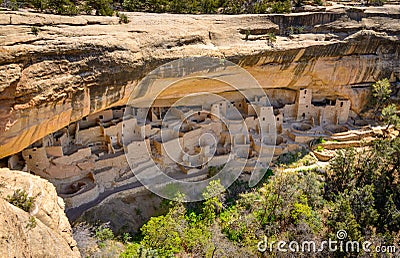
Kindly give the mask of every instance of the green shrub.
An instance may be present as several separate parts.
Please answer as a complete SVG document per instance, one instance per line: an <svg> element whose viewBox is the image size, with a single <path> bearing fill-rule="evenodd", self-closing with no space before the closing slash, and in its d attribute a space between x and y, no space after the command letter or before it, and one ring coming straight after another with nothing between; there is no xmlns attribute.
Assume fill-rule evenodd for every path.
<svg viewBox="0 0 400 258"><path fill-rule="evenodd" d="M304 5L304 0L293 0L293 3L295 7L300 7Z"/></svg>
<svg viewBox="0 0 400 258"><path fill-rule="evenodd" d="M57 14L70 15L77 15L79 12L78 5L72 1L68 0L49 0L40 4L41 6L45 7L46 11L49 11Z"/></svg>
<svg viewBox="0 0 400 258"><path fill-rule="evenodd" d="M122 242L125 244L129 243L130 242L132 238L129 233L123 233L123 235L121 237Z"/></svg>
<svg viewBox="0 0 400 258"><path fill-rule="evenodd" d="M28 195L25 190L17 189L13 194L12 196L7 195L7 201L13 205L27 212L30 212L34 203L35 200L34 197L28 197Z"/></svg>
<svg viewBox="0 0 400 258"><path fill-rule="evenodd" d="M282 2L279 1L274 3L271 6L271 13L290 13L292 8L291 3L290 1L286 1Z"/></svg>
<svg viewBox="0 0 400 258"><path fill-rule="evenodd" d="M301 163L301 165L305 166L309 166L314 164L318 161L317 160L314 156L315 155L309 154L308 154L303 157L303 158L299 160L299 163Z"/></svg>
<svg viewBox="0 0 400 258"><path fill-rule="evenodd" d="M182 251L183 249L182 245L182 240L178 230L179 226L179 221L178 221L170 215L168 213L166 216L152 217L141 229L142 233L144 237L141 243L146 249L152 249L156 250L163 257L169 257Z"/></svg>
<svg viewBox="0 0 400 258"><path fill-rule="evenodd" d="M274 42L276 42L277 39L275 33L271 32L272 33L268 33L266 36L267 43L269 46L273 46Z"/></svg>
<svg viewBox="0 0 400 258"><path fill-rule="evenodd" d="M34 26L32 26L31 29L31 33L36 36L38 36L38 34L40 31L40 29L38 27Z"/></svg>
<svg viewBox="0 0 400 258"><path fill-rule="evenodd" d="M299 149L301 150L285 153L283 154L278 157L278 165L289 165L294 163L298 161L308 154L308 152L305 148Z"/></svg>
<svg viewBox="0 0 400 258"><path fill-rule="evenodd" d="M95 231L95 235L97 239L101 242L103 242L107 240L110 240L114 239L114 235L113 231L109 228L108 224L101 224Z"/></svg>
<svg viewBox="0 0 400 258"><path fill-rule="evenodd" d="M245 34L245 40L247 41L248 40L250 35L251 35L251 33L250 29L246 29Z"/></svg>
<svg viewBox="0 0 400 258"><path fill-rule="evenodd" d="M384 0L369 0L368 3L369 4L375 6L380 6L384 5L386 1Z"/></svg>
<svg viewBox="0 0 400 258"><path fill-rule="evenodd" d="M19 4L17 0L8 0L10 1L6 1L4 4L5 7L11 9L13 11L18 11L19 9Z"/></svg>
<svg viewBox="0 0 400 258"><path fill-rule="evenodd" d="M125 24L129 23L129 21L128 17L124 14L118 14L119 20L119 22L120 24L125 23Z"/></svg>
<svg viewBox="0 0 400 258"><path fill-rule="evenodd" d="M210 178L218 174L224 167L224 165L222 165L220 166L215 167L213 166L208 167L208 178Z"/></svg>
<svg viewBox="0 0 400 258"><path fill-rule="evenodd" d="M320 6L324 5L323 0L313 0L313 4L319 6Z"/></svg>
<svg viewBox="0 0 400 258"><path fill-rule="evenodd" d="M114 12L112 5L112 0L88 0L87 3L87 5L96 11L96 15L107 16L112 16Z"/></svg>
<svg viewBox="0 0 400 258"><path fill-rule="evenodd" d="M144 246L137 243L132 243L127 246L125 250L120 256L122 258L142 257L149 257L156 258L160 257L158 254L157 250L156 250L149 248L145 248Z"/></svg>
<svg viewBox="0 0 400 258"><path fill-rule="evenodd" d="M28 224L27 222L26 228L31 229L35 228L37 225L36 218L32 216L29 218Z"/></svg>
<svg viewBox="0 0 400 258"><path fill-rule="evenodd" d="M377 111L381 110L383 106L387 103L390 98L392 92L391 85L388 79L386 78L383 79L375 82L372 86L370 101L370 105L371 104L375 107L374 109L374 113L377 113Z"/></svg>
<svg viewBox="0 0 400 258"><path fill-rule="evenodd" d="M265 2L260 1L262 2L256 2L254 6L254 13L258 14L267 13L268 7L268 5L265 0Z"/></svg>
<svg viewBox="0 0 400 258"><path fill-rule="evenodd" d="M45 0L30 0L29 2L36 10L43 11L47 9L48 7L49 1Z"/></svg>
<svg viewBox="0 0 400 258"><path fill-rule="evenodd" d="M245 1L243 0L227 0L223 5L223 12L227 14L239 14L244 13L245 9Z"/></svg>
<svg viewBox="0 0 400 258"><path fill-rule="evenodd" d="M321 137L320 137L316 140L316 144L326 143L326 140Z"/></svg>
<svg viewBox="0 0 400 258"><path fill-rule="evenodd" d="M296 34L300 34L305 31L303 30L306 29L302 26L289 26L286 30L286 34L290 36L291 35Z"/></svg>
<svg viewBox="0 0 400 258"><path fill-rule="evenodd" d="M397 110L397 106L395 104L391 104L386 107L382 109L382 117L388 129L392 124L395 128L399 128L400 126L400 118L397 114L399 113L399 110Z"/></svg>
<svg viewBox="0 0 400 258"><path fill-rule="evenodd" d="M79 8L80 12L82 12L88 15L92 14L93 9L87 4L87 2L83 3Z"/></svg>

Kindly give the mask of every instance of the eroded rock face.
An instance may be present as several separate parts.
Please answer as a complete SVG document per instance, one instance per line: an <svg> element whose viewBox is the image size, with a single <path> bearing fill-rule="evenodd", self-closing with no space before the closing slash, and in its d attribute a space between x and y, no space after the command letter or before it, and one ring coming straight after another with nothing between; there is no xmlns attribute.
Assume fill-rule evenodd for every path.
<svg viewBox="0 0 400 258"><path fill-rule="evenodd" d="M73 238L71 228L64 212L64 204L61 198L58 197L53 185L47 181L36 176L33 176L23 172L10 170L1 168L0 173L0 221L1 225L0 230L0 257L80 257L79 251ZM33 210L29 213L9 203L4 199L9 195L12 195L16 189L22 189L35 198ZM35 225L31 224L33 219Z"/></svg>
<svg viewBox="0 0 400 258"><path fill-rule="evenodd" d="M87 115L114 106L124 104L137 84L146 74L160 65L182 57L204 55L229 59L247 69L260 83L264 88L287 89L297 90L302 87L312 87L315 98L331 96L349 98L352 103L352 110L358 114L362 111L369 89L365 87L376 80L387 76L392 82L400 77L399 58L400 43L397 38L400 11L399 7L365 10L361 13L334 9L319 13L270 16L266 15L233 16L150 14L128 13L130 24L118 24L118 17L94 17L88 16L70 17L12 12L0 13L0 84L0 158L16 153L48 134L54 132ZM288 26L304 25L304 32L299 35L285 36ZM279 34L273 47L258 35L270 32ZM40 33L35 37L27 24L40 25ZM244 40L247 29L256 36L249 40Z"/></svg>

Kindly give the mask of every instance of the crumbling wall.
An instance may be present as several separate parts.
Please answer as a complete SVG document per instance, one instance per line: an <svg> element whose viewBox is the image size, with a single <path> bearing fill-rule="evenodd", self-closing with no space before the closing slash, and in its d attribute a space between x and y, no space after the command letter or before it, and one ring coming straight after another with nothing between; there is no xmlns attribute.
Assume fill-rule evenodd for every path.
<svg viewBox="0 0 400 258"><path fill-rule="evenodd" d="M50 165L45 148L41 147L43 148L37 148L27 149L22 152L22 155L26 163L28 171L31 171L39 175L43 175L43 171L49 167Z"/></svg>
<svg viewBox="0 0 400 258"><path fill-rule="evenodd" d="M349 115L351 105L351 101L349 100L342 99L338 99L336 103L337 114L338 122L339 124L343 124L347 122Z"/></svg>
<svg viewBox="0 0 400 258"><path fill-rule="evenodd" d="M104 138L103 132L100 126L96 126L84 130L80 130L76 133L75 137L75 142L76 144L87 145L91 143L102 142L106 141L105 136Z"/></svg>
<svg viewBox="0 0 400 258"><path fill-rule="evenodd" d="M61 146L47 146L49 147L45 147L46 153L49 156L55 157L59 157L63 156L63 147Z"/></svg>
<svg viewBox="0 0 400 258"><path fill-rule="evenodd" d="M53 159L52 163L53 162L57 165L68 165L76 163L78 161L82 160L91 156L92 155L91 150L91 148L83 148L85 149L80 149L76 152L68 156L64 156L54 159Z"/></svg>
<svg viewBox="0 0 400 258"><path fill-rule="evenodd" d="M297 104L287 104L289 105L285 105L281 111L283 118L284 121L295 120L297 117Z"/></svg>

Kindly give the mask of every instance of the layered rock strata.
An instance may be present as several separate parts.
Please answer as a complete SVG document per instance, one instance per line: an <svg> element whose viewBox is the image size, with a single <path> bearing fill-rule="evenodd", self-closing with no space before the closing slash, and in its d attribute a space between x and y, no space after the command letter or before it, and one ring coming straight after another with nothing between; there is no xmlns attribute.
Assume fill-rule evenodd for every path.
<svg viewBox="0 0 400 258"><path fill-rule="evenodd" d="M94 17L90 16L68 17L20 12L4 12L0 14L0 158L19 152L34 142L92 113L125 103L138 82L150 71L162 64L187 56L209 56L229 59L247 69L260 83L264 88L280 90L297 90L303 87L312 88L315 97L339 97L350 99L354 113L360 113L365 105L370 83L385 76L394 82L400 78L399 57L399 6L386 6L381 8L329 8L324 12L281 15L213 16L128 13L129 24L118 24L118 17ZM265 36L272 32L278 36L276 42L270 44ZM38 36L32 33L31 24L39 27ZM293 29L297 34L290 34Z"/></svg>

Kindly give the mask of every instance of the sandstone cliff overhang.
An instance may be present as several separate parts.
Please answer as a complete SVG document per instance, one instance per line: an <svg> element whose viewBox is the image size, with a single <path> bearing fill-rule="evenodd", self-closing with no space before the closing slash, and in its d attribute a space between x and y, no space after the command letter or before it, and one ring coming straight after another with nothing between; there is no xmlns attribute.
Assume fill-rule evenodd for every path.
<svg viewBox="0 0 400 258"><path fill-rule="evenodd" d="M302 87L311 87L317 95L343 97L352 100L352 110L360 113L366 101L368 85L378 79L387 77L394 82L400 78L399 6L387 6L380 8L371 8L362 12L333 8L324 12L283 15L235 15L231 16L213 15L187 15L128 13L129 24L118 24L118 17L98 17L88 16L70 17L20 12L4 12L0 14L0 158L16 153L48 134L54 132L87 115L114 106L124 104L137 84L146 74L160 65L187 56L210 56L228 59L246 68L266 89L281 88L297 90ZM269 44L263 34L272 32L277 35L277 42ZM288 36L287 32L292 27L302 27L302 33ZM31 32L31 25L38 26L40 33L36 36ZM250 31L250 37L246 39L246 31Z"/></svg>

